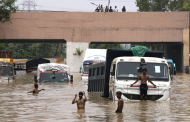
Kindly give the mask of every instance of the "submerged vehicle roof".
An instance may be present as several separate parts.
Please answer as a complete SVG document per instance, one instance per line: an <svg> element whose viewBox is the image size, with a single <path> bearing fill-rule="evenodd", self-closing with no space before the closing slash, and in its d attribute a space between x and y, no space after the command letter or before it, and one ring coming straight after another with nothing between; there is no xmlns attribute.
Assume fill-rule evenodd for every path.
<svg viewBox="0 0 190 122"><path fill-rule="evenodd" d="M70 69L68 65L55 63L43 63L45 64L40 64L38 65L37 74L39 77L40 73L40 72L51 71L51 70L66 71L69 75L70 73Z"/></svg>

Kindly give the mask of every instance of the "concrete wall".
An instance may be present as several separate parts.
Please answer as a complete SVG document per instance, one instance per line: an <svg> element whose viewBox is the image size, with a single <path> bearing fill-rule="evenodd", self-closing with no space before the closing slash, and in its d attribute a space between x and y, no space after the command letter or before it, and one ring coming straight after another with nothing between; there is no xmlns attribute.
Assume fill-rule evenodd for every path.
<svg viewBox="0 0 190 122"><path fill-rule="evenodd" d="M89 49L89 43L85 43L77 42L79 43L73 42L67 42L67 65L70 66L70 71L73 72L79 72L80 68L80 67L82 64L82 62L84 58L85 51L88 47ZM80 48L81 52L83 49L83 54L82 52L81 56L77 55L73 55L73 53L76 53L76 48Z"/></svg>
<svg viewBox="0 0 190 122"><path fill-rule="evenodd" d="M0 39L6 40L7 39L64 39L68 42L88 42L86 43L95 42L183 42L183 29L188 28L189 22L189 12L142 12L108 13L104 13L94 12L90 13L84 12L18 12L11 15L12 24L4 24L0 23Z"/></svg>

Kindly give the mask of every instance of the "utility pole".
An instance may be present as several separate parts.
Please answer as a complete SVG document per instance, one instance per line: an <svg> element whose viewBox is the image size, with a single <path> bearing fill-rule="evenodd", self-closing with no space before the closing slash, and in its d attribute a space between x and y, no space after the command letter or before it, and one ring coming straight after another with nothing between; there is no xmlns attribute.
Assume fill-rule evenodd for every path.
<svg viewBox="0 0 190 122"><path fill-rule="evenodd" d="M110 4L110 0L108 0L108 11L109 13Z"/></svg>

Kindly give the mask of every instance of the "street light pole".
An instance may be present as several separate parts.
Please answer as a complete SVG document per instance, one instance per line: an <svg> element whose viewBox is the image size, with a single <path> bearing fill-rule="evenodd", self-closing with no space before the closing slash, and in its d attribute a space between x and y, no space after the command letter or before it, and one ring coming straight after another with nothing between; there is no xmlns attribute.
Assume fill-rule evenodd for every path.
<svg viewBox="0 0 190 122"><path fill-rule="evenodd" d="M110 4L110 0L108 0L108 11L109 13Z"/></svg>
<svg viewBox="0 0 190 122"><path fill-rule="evenodd" d="M189 24L189 55L190 53L190 22ZM190 0L189 1L189 18L190 16Z"/></svg>

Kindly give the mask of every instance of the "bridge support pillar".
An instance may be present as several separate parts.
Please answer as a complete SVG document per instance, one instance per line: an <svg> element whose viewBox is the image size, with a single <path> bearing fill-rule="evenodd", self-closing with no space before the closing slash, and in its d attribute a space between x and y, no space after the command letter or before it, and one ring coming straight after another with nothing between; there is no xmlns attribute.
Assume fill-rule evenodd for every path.
<svg viewBox="0 0 190 122"><path fill-rule="evenodd" d="M188 66L189 66L189 47L190 49L189 44L189 29L183 29L183 63L184 69L183 67L183 72L185 72L185 67Z"/></svg>
<svg viewBox="0 0 190 122"><path fill-rule="evenodd" d="M88 47L89 49L89 43L75 42L67 42L67 49L66 54L67 64L70 68L70 72L79 72L80 68L80 67L82 64L83 59L84 57L85 51ZM76 53L77 49L80 49L80 53L82 51L81 55L78 55L77 51Z"/></svg>

